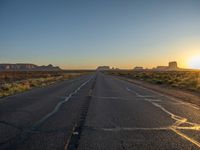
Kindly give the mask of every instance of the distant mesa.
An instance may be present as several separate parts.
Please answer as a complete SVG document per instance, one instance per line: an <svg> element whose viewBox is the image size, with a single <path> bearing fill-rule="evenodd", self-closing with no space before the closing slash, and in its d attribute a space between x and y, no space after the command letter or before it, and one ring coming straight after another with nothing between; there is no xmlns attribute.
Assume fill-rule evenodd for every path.
<svg viewBox="0 0 200 150"><path fill-rule="evenodd" d="M179 70L179 69L178 65L176 61L171 61L173 62L169 62L168 66L156 66L158 67L154 70L163 71L174 71Z"/></svg>
<svg viewBox="0 0 200 150"><path fill-rule="evenodd" d="M108 66L101 66L97 67L97 70L102 71L106 70L110 70L110 67Z"/></svg>
<svg viewBox="0 0 200 150"><path fill-rule="evenodd" d="M0 71L61 71L61 69L59 67L55 66L54 66L50 64L47 66L38 66L34 64L27 64L23 63L20 63L16 64L0 64Z"/></svg>
<svg viewBox="0 0 200 150"><path fill-rule="evenodd" d="M171 61L173 62L169 62L168 65L169 66L157 66L157 67L152 69L152 70L159 71L174 71L181 70L178 66L177 62L175 61ZM133 69L135 71L149 70L151 69L145 69L142 67L138 66Z"/></svg>

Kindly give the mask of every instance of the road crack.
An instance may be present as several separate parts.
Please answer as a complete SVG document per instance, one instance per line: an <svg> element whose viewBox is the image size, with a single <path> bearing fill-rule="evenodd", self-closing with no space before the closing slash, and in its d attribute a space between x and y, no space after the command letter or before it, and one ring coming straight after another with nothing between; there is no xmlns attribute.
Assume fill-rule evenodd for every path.
<svg viewBox="0 0 200 150"><path fill-rule="evenodd" d="M140 95L140 94L128 88L125 89L130 92L135 94L136 96L144 98L144 100L149 102L155 106L156 107L160 109L167 114L171 116L170 117L174 120L175 120L175 123L170 126L169 127L170 130L174 132L178 135L200 148L200 142L199 142L188 136L179 130L187 130L200 131L200 124L189 122L188 119L174 114L169 111L161 105L157 103L158 101L153 99L149 99L148 97ZM189 126L186 126L187 124ZM183 126L184 124L185 126Z"/></svg>
<svg viewBox="0 0 200 150"><path fill-rule="evenodd" d="M66 143L64 149L67 150L76 150L78 148L80 137L81 139L81 136L84 126L88 111L92 97L92 93L96 83L96 76L93 82L90 91L89 89L88 97L84 103L81 108L81 112L78 120L75 124L72 130L72 132L71 136L67 142Z"/></svg>

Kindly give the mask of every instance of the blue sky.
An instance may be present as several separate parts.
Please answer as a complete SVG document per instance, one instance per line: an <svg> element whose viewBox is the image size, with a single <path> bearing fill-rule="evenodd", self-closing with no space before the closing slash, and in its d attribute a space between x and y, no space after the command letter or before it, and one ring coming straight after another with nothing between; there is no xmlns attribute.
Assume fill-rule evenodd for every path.
<svg viewBox="0 0 200 150"><path fill-rule="evenodd" d="M141 65L145 67L151 67L157 65L165 65L168 61L177 60L181 66L186 67L188 58L200 53L200 0L132 0L40 0L0 0L0 63L22 63L20 62L32 63L40 65L45 64L50 64L58 65L65 69L94 68L99 65L108 65L123 68L131 68L137 65Z"/></svg>

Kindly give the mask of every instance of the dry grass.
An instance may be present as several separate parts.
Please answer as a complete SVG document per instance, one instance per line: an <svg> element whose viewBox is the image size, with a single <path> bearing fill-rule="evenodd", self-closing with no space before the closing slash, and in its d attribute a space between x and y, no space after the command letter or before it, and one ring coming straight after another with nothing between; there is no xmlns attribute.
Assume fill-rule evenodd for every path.
<svg viewBox="0 0 200 150"><path fill-rule="evenodd" d="M81 72L83 73L76 73L52 72L53 73L45 72L38 72L38 74L34 72L35 73L30 72L26 73L18 72L20 73L13 73L13 76L11 73L1 74L0 76L1 80L0 89L0 97L8 96L11 95L25 91L29 90L35 87L43 87L48 85L53 84L57 82L74 78L78 77L87 73Z"/></svg>
<svg viewBox="0 0 200 150"><path fill-rule="evenodd" d="M136 79L146 81L154 84L165 85L181 89L187 90L200 92L200 72L198 71L171 71L165 72L167 71L162 72L150 71L109 71L111 72L106 72L113 75L115 75L127 77L132 79Z"/></svg>

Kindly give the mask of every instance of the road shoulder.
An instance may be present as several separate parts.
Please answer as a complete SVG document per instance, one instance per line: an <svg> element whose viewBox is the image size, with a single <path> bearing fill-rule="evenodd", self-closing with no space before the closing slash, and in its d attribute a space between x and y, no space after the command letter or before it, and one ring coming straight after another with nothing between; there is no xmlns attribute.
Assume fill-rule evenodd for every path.
<svg viewBox="0 0 200 150"><path fill-rule="evenodd" d="M142 87L145 88L146 88L155 92L157 92L165 95L170 96L179 100L190 103L196 105L200 106L200 95L195 94L191 92L184 91L176 89L175 89L168 87L165 86L165 87L149 83L148 83L144 81L137 80L124 77L114 76L117 78L122 80L127 81Z"/></svg>

